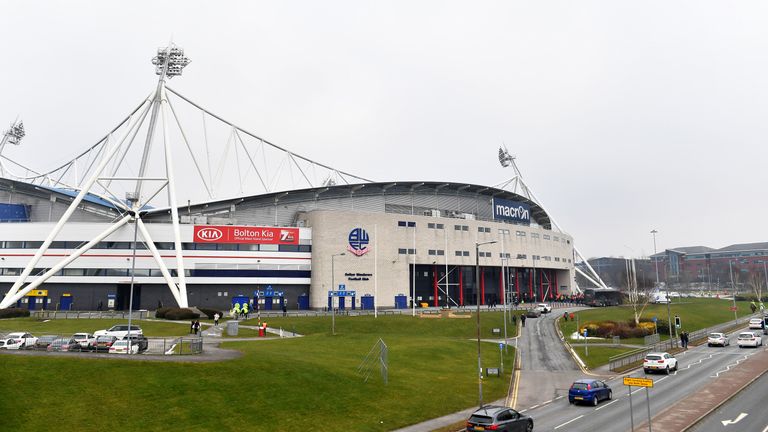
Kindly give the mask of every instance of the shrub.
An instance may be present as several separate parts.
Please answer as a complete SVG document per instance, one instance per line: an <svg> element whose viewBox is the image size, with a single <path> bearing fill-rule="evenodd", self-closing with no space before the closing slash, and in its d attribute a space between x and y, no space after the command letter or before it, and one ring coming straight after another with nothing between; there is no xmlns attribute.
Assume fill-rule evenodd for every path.
<svg viewBox="0 0 768 432"><path fill-rule="evenodd" d="M189 309L183 308L169 308L169 310L164 314L164 318L170 320L180 320L195 319L199 318L199 314Z"/></svg>
<svg viewBox="0 0 768 432"><path fill-rule="evenodd" d="M166 313L175 308L167 307L161 307L163 308L158 308L155 313L155 317L158 318L164 318L166 317Z"/></svg>
<svg viewBox="0 0 768 432"><path fill-rule="evenodd" d="M640 325L635 325L634 320L630 320L625 322L608 321L592 322L586 323L584 327L588 332L588 336L605 338L609 338L617 336L623 339L642 337L654 333L654 326L652 322L641 322Z"/></svg>
<svg viewBox="0 0 768 432"><path fill-rule="evenodd" d="M5 318L30 317L30 311L26 309L16 308L9 308L7 309L0 309L0 319Z"/></svg>
<svg viewBox="0 0 768 432"><path fill-rule="evenodd" d="M199 307L197 309L206 315L208 319L214 319L214 314L218 313L220 317L223 317L224 315L221 311L214 309Z"/></svg>

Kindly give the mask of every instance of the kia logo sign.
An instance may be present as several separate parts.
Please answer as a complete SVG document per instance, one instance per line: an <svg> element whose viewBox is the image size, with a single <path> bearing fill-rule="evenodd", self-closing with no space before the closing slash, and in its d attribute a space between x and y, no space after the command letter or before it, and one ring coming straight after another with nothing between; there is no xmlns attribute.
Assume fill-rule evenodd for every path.
<svg viewBox="0 0 768 432"><path fill-rule="evenodd" d="M199 240L213 242L211 241L216 241L222 238L223 234L221 230L214 228L206 227L208 228L203 228L197 231L197 236Z"/></svg>

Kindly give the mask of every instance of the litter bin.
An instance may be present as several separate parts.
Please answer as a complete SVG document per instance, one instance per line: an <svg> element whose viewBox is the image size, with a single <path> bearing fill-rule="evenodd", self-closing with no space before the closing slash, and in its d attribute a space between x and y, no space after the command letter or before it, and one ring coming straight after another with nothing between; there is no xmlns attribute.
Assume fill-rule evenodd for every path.
<svg viewBox="0 0 768 432"><path fill-rule="evenodd" d="M265 328L260 326L259 328L258 326L258 336L260 337L264 337L265 335Z"/></svg>
<svg viewBox="0 0 768 432"><path fill-rule="evenodd" d="M239 325L239 321L235 320L229 320L231 321L227 321L226 329L229 336L236 336L238 335Z"/></svg>

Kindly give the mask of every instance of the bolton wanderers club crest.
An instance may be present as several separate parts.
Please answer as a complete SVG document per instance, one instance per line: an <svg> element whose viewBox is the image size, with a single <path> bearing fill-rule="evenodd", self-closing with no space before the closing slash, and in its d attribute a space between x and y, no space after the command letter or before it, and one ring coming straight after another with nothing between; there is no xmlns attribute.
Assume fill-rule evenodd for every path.
<svg viewBox="0 0 768 432"><path fill-rule="evenodd" d="M355 228L349 233L348 240L349 244L347 248L351 253L357 256L361 256L365 254L370 250L368 247L369 241L369 237L367 232L361 228Z"/></svg>

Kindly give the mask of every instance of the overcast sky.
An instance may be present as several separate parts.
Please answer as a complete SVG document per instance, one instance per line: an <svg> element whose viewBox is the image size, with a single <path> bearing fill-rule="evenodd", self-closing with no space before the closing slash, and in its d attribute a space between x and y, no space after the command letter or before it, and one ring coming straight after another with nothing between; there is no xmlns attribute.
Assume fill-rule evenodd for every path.
<svg viewBox="0 0 768 432"><path fill-rule="evenodd" d="M11 1L3 4L0 124L3 128L19 115L28 131L22 146L5 150L5 155L42 170L62 162L98 140L154 89L156 78L150 59L172 38L193 61L170 85L221 116L297 153L373 180L451 181L495 185L514 175L497 164L497 149L503 142L516 157L525 180L585 256L642 256L653 252L652 229L658 229L657 249L697 245L720 247L735 243L768 241L768 201L765 193L768 128L768 3L759 1L696 1L374 2L353 1L231 2L166 1L98 2Z"/></svg>

